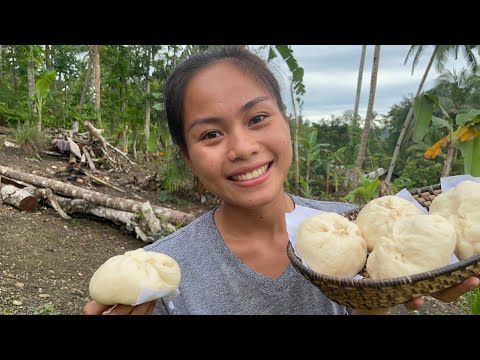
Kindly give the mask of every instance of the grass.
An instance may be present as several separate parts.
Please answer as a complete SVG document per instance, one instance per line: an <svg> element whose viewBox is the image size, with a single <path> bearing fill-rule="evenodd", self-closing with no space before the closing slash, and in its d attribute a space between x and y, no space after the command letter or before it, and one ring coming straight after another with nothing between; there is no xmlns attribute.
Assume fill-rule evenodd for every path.
<svg viewBox="0 0 480 360"><path fill-rule="evenodd" d="M478 289L473 290L466 294L466 301L472 315L480 315L480 288L476 288Z"/></svg>
<svg viewBox="0 0 480 360"><path fill-rule="evenodd" d="M42 132L38 130L36 123L26 122L18 124L16 129L13 130L13 135L15 139L16 144L20 146L25 153L29 154L33 154L37 153L45 146L46 142L46 136Z"/></svg>
<svg viewBox="0 0 480 360"><path fill-rule="evenodd" d="M55 315L58 313L52 304L46 304L41 306L40 306L33 309L33 315Z"/></svg>

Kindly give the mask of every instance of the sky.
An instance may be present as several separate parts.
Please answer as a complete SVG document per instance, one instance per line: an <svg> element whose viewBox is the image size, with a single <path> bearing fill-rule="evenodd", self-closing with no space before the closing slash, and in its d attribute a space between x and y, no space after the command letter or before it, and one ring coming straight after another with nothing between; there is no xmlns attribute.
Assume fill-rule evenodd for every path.
<svg viewBox="0 0 480 360"><path fill-rule="evenodd" d="M356 90L362 45L293 45L292 48L299 65L304 68L304 82L306 91L302 98L304 102L302 114L308 120L315 122L323 118L329 119L331 114L340 115L346 110L353 110L355 102ZM404 97L415 94L434 47L426 49L412 75L412 64L411 60L404 66L405 58L411 45L383 45L381 49L374 109L378 114L386 114L392 106L401 102ZM365 118L368 101L374 45L367 45L359 111L360 117ZM288 89L288 81L289 71L285 63L280 59L275 59L277 73L283 74L284 82L283 87ZM446 69L459 71L467 65L460 55L456 61L452 57L447 64ZM426 90L434 86L434 81L439 75L434 66L432 66L425 85ZM285 92L284 98L291 113L291 101L289 95Z"/></svg>

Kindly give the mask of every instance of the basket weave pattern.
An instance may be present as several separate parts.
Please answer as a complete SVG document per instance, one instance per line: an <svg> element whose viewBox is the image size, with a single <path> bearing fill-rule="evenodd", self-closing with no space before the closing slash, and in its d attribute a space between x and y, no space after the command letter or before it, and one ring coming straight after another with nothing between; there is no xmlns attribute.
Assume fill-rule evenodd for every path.
<svg viewBox="0 0 480 360"><path fill-rule="evenodd" d="M346 278L341 278L319 274L307 268L296 255L289 241L287 252L293 266L307 279L320 289L325 295L338 304L357 309L372 309L382 307L390 307L394 305L404 303L414 298L434 293L460 283L469 276L480 274L480 253L467 259L430 271L423 273L383 280L363 279L357 280ZM412 190L410 192L419 203L428 209L432 201L441 191L440 185L435 185ZM354 220L361 209L359 208L343 214L348 220Z"/></svg>

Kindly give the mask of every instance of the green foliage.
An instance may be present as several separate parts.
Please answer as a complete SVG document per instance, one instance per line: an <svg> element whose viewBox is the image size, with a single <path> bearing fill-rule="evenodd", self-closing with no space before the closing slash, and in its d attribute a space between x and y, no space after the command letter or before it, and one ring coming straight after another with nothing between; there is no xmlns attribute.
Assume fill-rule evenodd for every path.
<svg viewBox="0 0 480 360"><path fill-rule="evenodd" d="M52 304L46 304L35 308L34 307L33 315L57 315L58 313L57 311Z"/></svg>
<svg viewBox="0 0 480 360"><path fill-rule="evenodd" d="M305 86L303 83L304 69L298 65L298 63L293 54L293 50L287 45L275 45L276 51L280 54L287 65L292 74L293 87L296 95L303 95L305 92ZM269 52L269 61L275 57L272 53L273 51L273 47L270 47Z"/></svg>
<svg viewBox="0 0 480 360"><path fill-rule="evenodd" d="M358 174L360 179L360 183L358 187L353 190L346 195L345 198L348 202L359 205L363 205L367 203L378 196L378 187L381 181L377 178L370 180L357 169Z"/></svg>
<svg viewBox="0 0 480 360"><path fill-rule="evenodd" d="M160 191L158 195L158 199L160 203L172 203L178 205L187 205L188 203L187 201L181 198L174 194L170 193L166 191Z"/></svg>
<svg viewBox="0 0 480 360"><path fill-rule="evenodd" d="M414 106L415 128L414 132L413 141L417 143L421 141L427 132L428 126L432 118L433 107L433 103L430 97L423 96L416 100Z"/></svg>
<svg viewBox="0 0 480 360"><path fill-rule="evenodd" d="M0 102L0 124L7 124L14 125L20 123L24 121L28 118L28 113L24 113L19 110L9 108L7 104L2 102Z"/></svg>
<svg viewBox="0 0 480 360"><path fill-rule="evenodd" d="M415 128L414 136L414 140L418 142L423 139L427 131L428 125L432 122L438 127L448 126L449 136L449 141L459 146L464 160L464 168L465 174L470 174L473 176L480 176L480 137L475 137L467 141L460 141L460 132L480 123L480 110L474 109L467 109L463 110L458 113L454 122L441 103L440 98L434 95L426 94L417 99L415 106L415 115L417 124ZM432 110L433 106L437 109L441 111L444 117L443 119L439 118L434 119L432 115ZM423 124L418 125L419 121ZM456 124L456 130L454 127Z"/></svg>
<svg viewBox="0 0 480 360"><path fill-rule="evenodd" d="M407 160L405 167L402 172L402 177L409 180L411 188L423 187L440 183L440 178L443 166L442 163L429 160L419 157L421 158L411 158Z"/></svg>
<svg viewBox="0 0 480 360"><path fill-rule="evenodd" d="M478 288L466 294L466 296L467 304L469 308L472 315L480 315L480 288Z"/></svg>

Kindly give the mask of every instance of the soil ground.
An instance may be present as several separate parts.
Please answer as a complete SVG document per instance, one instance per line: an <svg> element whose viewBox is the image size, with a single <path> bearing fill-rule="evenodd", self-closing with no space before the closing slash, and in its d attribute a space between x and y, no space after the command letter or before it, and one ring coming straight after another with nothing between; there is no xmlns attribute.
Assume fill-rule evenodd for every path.
<svg viewBox="0 0 480 360"><path fill-rule="evenodd" d="M89 280L97 268L110 257L145 246L142 241L129 234L113 223L86 216L78 216L69 221L63 220L52 208L42 207L36 212L22 212L5 204L0 204L0 315L15 314L57 314L72 315L81 314L83 305L89 300L88 293ZM2 146L7 136L0 134L0 165L46 177L58 179L55 175L68 165L67 159L59 158L43 155L42 162L17 150ZM149 200L153 204L173 208L198 215L214 205L209 201L203 205L198 201L190 201L180 206L174 203L160 203L158 193L154 190L149 191L136 188L130 189L125 196L103 185L92 190L112 195L141 200ZM468 310L462 301L452 304L447 304L426 297L426 305L418 312L408 312L400 305L391 310L391 314L464 314ZM138 166L129 173L139 175L148 171L148 164ZM125 176L106 173L114 184L119 184L118 180Z"/></svg>

